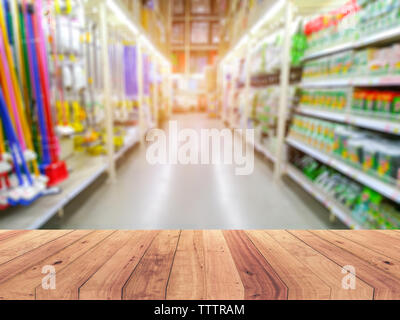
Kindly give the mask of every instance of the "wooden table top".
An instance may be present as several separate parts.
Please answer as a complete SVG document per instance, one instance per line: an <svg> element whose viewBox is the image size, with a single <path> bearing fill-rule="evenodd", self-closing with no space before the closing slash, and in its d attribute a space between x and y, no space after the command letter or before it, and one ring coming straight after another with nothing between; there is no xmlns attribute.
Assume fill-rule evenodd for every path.
<svg viewBox="0 0 400 320"><path fill-rule="evenodd" d="M400 299L400 231L174 231L86 231L0 231L0 299L151 299L159 300L170 299L176 300L207 299L211 300L292 299ZM45 272L55 271L55 278Z"/></svg>

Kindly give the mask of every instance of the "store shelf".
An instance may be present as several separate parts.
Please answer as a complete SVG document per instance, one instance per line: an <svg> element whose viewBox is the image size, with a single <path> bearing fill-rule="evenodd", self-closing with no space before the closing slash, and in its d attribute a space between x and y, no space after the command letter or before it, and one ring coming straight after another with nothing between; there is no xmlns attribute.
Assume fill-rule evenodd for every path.
<svg viewBox="0 0 400 320"><path fill-rule="evenodd" d="M328 209L347 226L352 229L361 230L363 228L351 218L351 213L349 209L348 209L316 186L309 180L306 178L302 172L292 165L288 164L286 170L287 175L300 185L302 188L310 194L321 203Z"/></svg>
<svg viewBox="0 0 400 320"><path fill-rule="evenodd" d="M71 157L67 162L70 169L70 175L68 179L60 185L62 192L57 195L43 197L28 207L16 207L0 213L0 229L23 229L31 230L40 228L79 195L91 185L102 175L106 173L108 167L105 157L90 157L84 154L81 154ZM128 131L124 146L115 156L115 160L119 159L130 149L139 142L139 133L137 128L133 128Z"/></svg>
<svg viewBox="0 0 400 320"><path fill-rule="evenodd" d="M343 123L382 132L390 134L400 135L400 121L380 119L378 118L374 118L373 119L374 115L368 116L361 116L352 114L328 111L316 108L312 108L300 106L300 107L296 109L297 112L302 114Z"/></svg>
<svg viewBox="0 0 400 320"><path fill-rule="evenodd" d="M376 87L383 86L400 86L400 75L385 75L383 76L358 76L352 77L334 78L310 79L304 80L300 83L300 87L307 88L335 87L349 87L347 86L356 87L367 87L372 86Z"/></svg>
<svg viewBox="0 0 400 320"><path fill-rule="evenodd" d="M305 61L314 59L333 54L338 53L342 51L354 49L355 45L353 41L352 43L345 43L334 46L329 48L323 49L317 52L311 53L305 56L304 56L302 60Z"/></svg>
<svg viewBox="0 0 400 320"><path fill-rule="evenodd" d="M0 229L36 229L42 226L68 204L72 200L107 171L107 166L103 157L90 157L82 155L72 157L68 162L68 165L71 170L69 178L59 186L62 188L62 193L52 196L47 196L40 199L28 207L18 207L10 209L4 212L0 212Z"/></svg>
<svg viewBox="0 0 400 320"><path fill-rule="evenodd" d="M140 136L139 129L136 127L128 129L125 139L125 143L123 147L114 155L115 159L115 161L119 160L126 152L137 144L140 140Z"/></svg>
<svg viewBox="0 0 400 320"><path fill-rule="evenodd" d="M264 146L259 143L255 143L254 147L256 151L261 153L262 154L270 160L275 163L276 162L276 158L270 150Z"/></svg>
<svg viewBox="0 0 400 320"><path fill-rule="evenodd" d="M362 184L371 188L397 203L400 203L400 188L390 184L384 182L372 176L367 174L362 171L351 166L347 164L342 161L337 159L303 143L292 138L287 138L287 143L291 146L297 149L330 166Z"/></svg>
<svg viewBox="0 0 400 320"><path fill-rule="evenodd" d="M303 61L319 58L325 56L347 50L355 49L363 47L381 42L392 40L400 37L400 26L399 26L382 32L365 37L357 41L353 41L348 43L343 43L329 48L323 49L317 52L306 55L303 59Z"/></svg>

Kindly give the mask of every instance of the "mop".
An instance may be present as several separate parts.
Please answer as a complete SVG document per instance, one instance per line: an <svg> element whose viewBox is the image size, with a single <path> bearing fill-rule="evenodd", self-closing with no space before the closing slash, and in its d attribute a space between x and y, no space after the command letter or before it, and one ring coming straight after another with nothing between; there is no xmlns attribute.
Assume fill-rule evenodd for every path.
<svg viewBox="0 0 400 320"><path fill-rule="evenodd" d="M36 159L36 155L33 151L32 140L31 134L26 120L21 91L17 78L13 55L11 51L7 28L5 24L5 17L3 8L0 4L0 27L1 31L0 42L2 43L1 48L1 60L4 65L2 77L2 81L3 89L6 85L9 90L5 91L7 105L12 108L11 119L14 120L13 123L17 130L18 136L24 153L24 157L30 162L32 162L35 174L39 176L39 173Z"/></svg>
<svg viewBox="0 0 400 320"><path fill-rule="evenodd" d="M14 167L17 176L18 186L13 188L7 192L8 203L13 206L20 205L28 206L41 196L37 191L34 185L32 177L23 154L22 149L12 124L3 94L3 90L0 88L0 114L4 127L7 139L9 143L9 147L13 159ZM25 173L25 178L22 173L21 168L22 167Z"/></svg>
<svg viewBox="0 0 400 320"><path fill-rule="evenodd" d="M40 43L35 43L35 30L38 39L44 40L43 30L40 27L40 18L42 1L36 0L37 6L37 10L36 14L37 18L36 22L39 26L34 24L34 15L35 9L33 5L27 5L25 0L27 24L28 37L30 41L32 69L34 77L35 86L37 101L37 105L41 134L42 132L42 143L44 159L42 168L49 180L48 185L51 186L58 184L68 178L68 173L65 162L59 161L57 151L57 139L54 131L51 114L48 74L44 47L40 47Z"/></svg>
<svg viewBox="0 0 400 320"><path fill-rule="evenodd" d="M40 162L41 147L40 144L38 130L38 126L35 115L37 114L36 109L35 103L36 99L35 95L32 89L32 78L30 70L29 59L29 47L27 44L26 29L23 9L22 5L19 5L18 8L20 30L22 57L23 74L22 78L24 82L24 86L26 93L26 103L27 107L26 109L30 119L29 125L31 126L32 132L33 147L38 156L38 162Z"/></svg>

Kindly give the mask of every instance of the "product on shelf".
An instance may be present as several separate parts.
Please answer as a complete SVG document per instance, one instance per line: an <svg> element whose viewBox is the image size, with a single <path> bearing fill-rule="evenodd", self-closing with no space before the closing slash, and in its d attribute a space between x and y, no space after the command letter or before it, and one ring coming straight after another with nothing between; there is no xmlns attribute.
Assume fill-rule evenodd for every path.
<svg viewBox="0 0 400 320"><path fill-rule="evenodd" d="M313 89L309 90L302 90L300 102L302 106L310 107L314 107L325 108L334 111L343 111L346 107L348 103L349 95L349 90L347 89Z"/></svg>
<svg viewBox="0 0 400 320"><path fill-rule="evenodd" d="M359 113L371 115L377 115L390 118L392 117L396 118L400 113L400 91L396 92L397 91L370 90L356 89L353 96L352 111Z"/></svg>
<svg viewBox="0 0 400 320"><path fill-rule="evenodd" d="M400 25L400 3L396 0L352 0L336 10L318 17L305 24L305 31L308 41L308 47L307 54L313 53L339 45L356 41L377 33L396 27Z"/></svg>
<svg viewBox="0 0 400 320"><path fill-rule="evenodd" d="M388 47L378 48L369 48L358 50L350 50L317 59L311 60L305 63L303 75L304 78L339 78L351 76L373 76L396 75L400 73L400 44L397 43Z"/></svg>
<svg viewBox="0 0 400 320"><path fill-rule="evenodd" d="M43 195L46 187L56 185L68 178L66 164L59 160L59 143L56 135L52 117L52 109L48 59L44 28L42 0L31 2L24 0L20 2L5 0L0 3L0 56L2 68L0 69L1 115L0 119L1 141L1 177L3 181L0 186L1 207L5 208L9 206L28 205Z"/></svg>
<svg viewBox="0 0 400 320"><path fill-rule="evenodd" d="M294 163L297 168L303 172L305 176L313 182L313 184L325 194L344 206L349 209L352 218L363 228L380 229L398 229L400 226L400 207L377 192L370 189L356 182L333 169L322 164L308 155L295 157Z"/></svg>
<svg viewBox="0 0 400 320"><path fill-rule="evenodd" d="M379 178L389 183L396 184L400 181L400 142L368 131L356 129L352 127L336 124L329 122L306 117L295 116L290 131L290 136L296 139L303 141L311 146L321 150L326 153L334 155L366 172Z"/></svg>

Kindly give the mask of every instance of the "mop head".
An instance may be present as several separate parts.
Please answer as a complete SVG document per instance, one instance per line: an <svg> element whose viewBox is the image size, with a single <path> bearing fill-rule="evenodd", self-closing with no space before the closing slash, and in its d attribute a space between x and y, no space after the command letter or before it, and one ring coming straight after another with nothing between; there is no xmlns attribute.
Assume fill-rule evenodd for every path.
<svg viewBox="0 0 400 320"><path fill-rule="evenodd" d="M7 162L4 161L0 162L0 175L2 175L6 174L12 170L12 166Z"/></svg>
<svg viewBox="0 0 400 320"><path fill-rule="evenodd" d="M45 168L45 174L48 178L48 187L52 187L62 182L68 178L68 172L67 167L65 162L59 161L60 162L53 163L49 165Z"/></svg>
<svg viewBox="0 0 400 320"><path fill-rule="evenodd" d="M40 197L41 197L41 193L36 186L19 186L19 187L12 188L14 189L8 191L8 203L12 206L19 206L17 205L27 206L31 205L34 202Z"/></svg>

